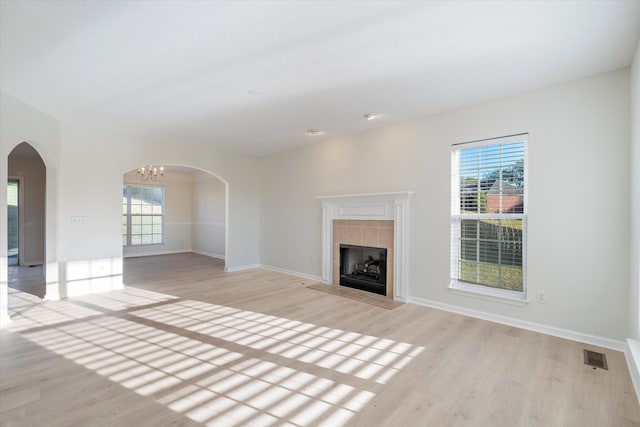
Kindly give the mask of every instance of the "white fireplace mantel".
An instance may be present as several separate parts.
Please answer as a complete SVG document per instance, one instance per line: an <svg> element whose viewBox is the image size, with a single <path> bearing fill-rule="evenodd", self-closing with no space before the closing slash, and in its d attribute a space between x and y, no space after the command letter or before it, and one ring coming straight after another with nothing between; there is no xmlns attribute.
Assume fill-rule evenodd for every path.
<svg viewBox="0 0 640 427"><path fill-rule="evenodd" d="M394 220L394 289L393 296L394 300L406 302L409 279L409 203L413 193L408 191L398 192L324 196L317 197L322 203L322 219L323 223L322 246L322 278L325 283L332 283L333 255L333 220Z"/></svg>

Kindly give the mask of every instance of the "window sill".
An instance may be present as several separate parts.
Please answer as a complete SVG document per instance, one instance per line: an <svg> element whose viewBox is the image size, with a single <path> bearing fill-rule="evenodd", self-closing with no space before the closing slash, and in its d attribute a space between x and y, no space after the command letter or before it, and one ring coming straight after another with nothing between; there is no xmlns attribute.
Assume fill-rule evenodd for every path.
<svg viewBox="0 0 640 427"><path fill-rule="evenodd" d="M475 285L460 282L456 280L452 280L448 288L454 293L471 296L488 300L515 305L524 306L529 303L526 293L486 287L485 286Z"/></svg>

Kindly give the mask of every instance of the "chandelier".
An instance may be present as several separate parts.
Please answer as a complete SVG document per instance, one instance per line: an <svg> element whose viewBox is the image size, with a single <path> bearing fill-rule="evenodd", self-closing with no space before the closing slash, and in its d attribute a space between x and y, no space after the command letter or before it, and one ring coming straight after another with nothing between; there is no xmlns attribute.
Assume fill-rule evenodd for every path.
<svg viewBox="0 0 640 427"><path fill-rule="evenodd" d="M157 167L151 165L139 167L136 173L138 179L145 181L155 181L164 177L165 170L163 166Z"/></svg>

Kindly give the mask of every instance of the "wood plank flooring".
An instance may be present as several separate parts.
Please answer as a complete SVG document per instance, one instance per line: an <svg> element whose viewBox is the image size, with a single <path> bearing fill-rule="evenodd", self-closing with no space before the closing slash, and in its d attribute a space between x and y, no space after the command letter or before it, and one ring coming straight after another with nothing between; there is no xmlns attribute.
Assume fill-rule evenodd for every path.
<svg viewBox="0 0 640 427"><path fill-rule="evenodd" d="M33 307L37 304L41 302L44 297L46 290L45 278L43 266L10 266L8 269L8 313L11 318Z"/></svg>
<svg viewBox="0 0 640 427"><path fill-rule="evenodd" d="M223 273L221 261L193 254L132 258L125 261L125 290L58 301L46 301L16 317L10 326L0 332L0 426L313 426L640 426L640 412L622 353L406 303L391 310L307 288L314 282L265 270ZM584 348L606 353L610 370L593 369L583 364Z"/></svg>

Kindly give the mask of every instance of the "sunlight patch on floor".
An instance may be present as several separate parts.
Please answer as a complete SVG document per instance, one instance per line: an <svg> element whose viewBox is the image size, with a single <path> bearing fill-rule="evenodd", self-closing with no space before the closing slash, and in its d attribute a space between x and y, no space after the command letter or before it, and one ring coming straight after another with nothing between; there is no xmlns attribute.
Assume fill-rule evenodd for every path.
<svg viewBox="0 0 640 427"><path fill-rule="evenodd" d="M102 312L76 305L65 299L60 301L45 301L14 318L8 329L18 332L40 327L46 327L66 322L76 321L88 318L92 316L99 316L103 314Z"/></svg>
<svg viewBox="0 0 640 427"><path fill-rule="evenodd" d="M123 291L43 304L12 325L12 329L34 342L117 383L192 419L210 425L282 425L303 426L311 424L334 426L343 425L375 397L381 386L421 352L424 348L406 343L203 302L184 300L152 292L128 289Z"/></svg>
<svg viewBox="0 0 640 427"><path fill-rule="evenodd" d="M175 302L156 307L134 311L133 315L202 334L281 356L384 384L400 369L409 363L422 349L406 343L345 331L233 308L189 300Z"/></svg>

